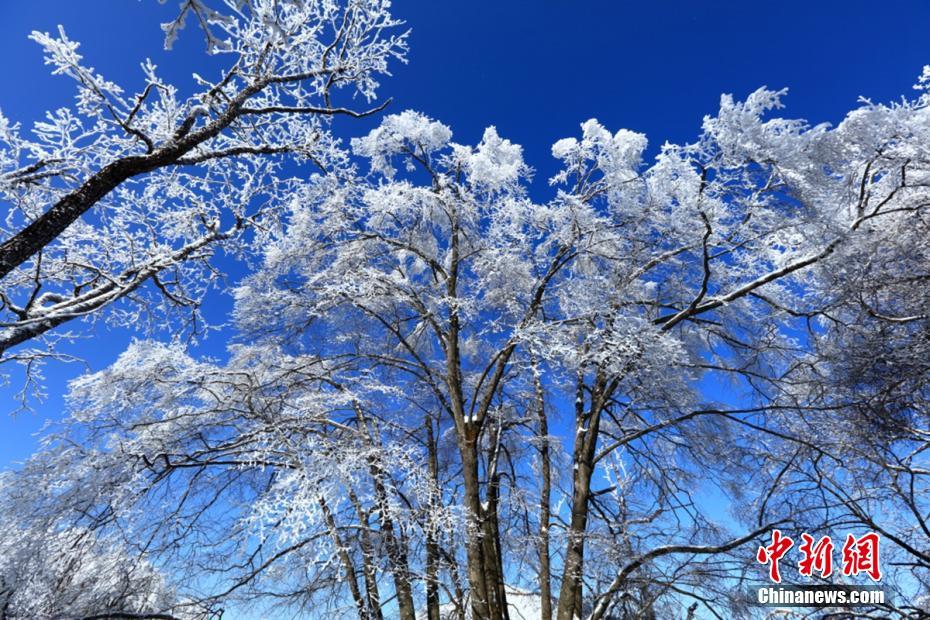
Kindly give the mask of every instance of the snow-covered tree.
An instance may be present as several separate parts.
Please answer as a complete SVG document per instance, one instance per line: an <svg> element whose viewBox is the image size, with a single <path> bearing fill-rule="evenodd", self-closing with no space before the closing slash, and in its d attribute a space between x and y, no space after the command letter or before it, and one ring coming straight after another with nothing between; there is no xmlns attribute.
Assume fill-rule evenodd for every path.
<svg viewBox="0 0 930 620"><path fill-rule="evenodd" d="M297 0L225 0L215 9L200 0L188 0L175 20L163 25L169 47L192 14L207 33L208 51L229 60L219 76L193 74L197 87L191 94L167 82L149 59L141 64L142 83L138 90L112 83L87 64L61 27L57 34L34 32L31 37L42 46L53 73L71 78L76 84L76 105L51 111L29 131L0 114L0 197L7 209L0 231L0 362L14 360L31 366L44 357L63 355L55 343L80 334L60 327L76 318L96 318L100 310L124 299L109 315L118 324L136 326L166 313L187 315L190 329L198 330L198 306L220 274L211 258L220 247L234 255L244 252L243 233L252 227L269 225L277 209L312 168L331 169L337 156L329 129L333 116L363 116L384 107L373 103L366 109L340 107L341 99L375 100L378 76L387 73L390 59L404 59L405 37L390 14L387 0L324 2Z"/></svg>
<svg viewBox="0 0 930 620"><path fill-rule="evenodd" d="M886 583L907 608L919 593L924 598L930 586L928 500L930 465L927 455L930 412L928 405L928 300L926 282L930 267L927 242L930 231L928 191L930 186L927 84L930 69L926 69L917 87L922 93L914 100L888 106L869 103L851 114L822 140L815 153L831 171L849 170L845 177L834 172L846 198L846 210L836 208L837 220L849 228L836 236L836 250L814 270L807 295L783 306L782 313L792 318L805 350L785 376L779 378L778 414L769 415L769 424L782 435L768 450L770 501L760 510L806 512L810 522L819 518L823 531L844 524L880 533L885 542ZM815 495L799 490L817 488ZM913 606L908 613L922 617Z"/></svg>
<svg viewBox="0 0 930 620"><path fill-rule="evenodd" d="M910 574L895 583L905 603L890 611L901 615L926 579L926 296L930 127L926 92L891 107L864 102L835 127L776 117L786 92L760 89L741 102L725 95L693 144L665 144L648 163L646 136L586 121L577 136L555 142L551 153L561 164L547 201L529 195L533 171L520 147L489 127L477 145L458 144L448 126L412 110L390 115L346 150L328 136L322 117L349 112L330 104L330 91L346 83L369 98L388 57L403 53L403 37L381 38L395 23L378 2L229 2L227 16L191 0L165 29L170 41L191 15L206 24L208 47L239 59L227 75L188 103L145 104L167 88L155 80L122 117L111 86L70 58L74 46L39 34L56 64L83 84L79 110L94 117L108 158L82 168L90 177L170 151L176 158L121 181L97 202L100 222L73 222L40 254L29 254L6 273L28 304L5 301L10 312L76 302L38 291L76 278L68 258L100 241L100 226L114 226L128 241L143 225L121 207L129 193L172 205L151 215L161 243L179 221L217 232L224 218L252 230L255 267L235 289L235 337L226 360L198 359L178 343L138 340L111 366L72 383L69 417L52 429L41 451L2 482L0 506L12 523L0 584L8 601L39 583L61 582L41 613L144 613L206 618L230 606L361 618L499 620L528 607L542 619L696 617L698 607L719 618L759 615L730 591L757 575L751 544L775 525L818 530L852 522L884 533ZM167 285L159 269L146 276L171 303L200 297L180 292L186 278L212 266L182 259L169 268L186 273ZM84 194L42 177L28 205L72 203ZM81 569L111 555L138 571L90 585ZM285 178L275 155L286 152L310 160L323 170ZM728 496L735 513L726 523L704 498ZM16 177L43 173L18 161L7 166ZM735 394L714 396L707 383L727 384ZM110 286L116 266L90 286Z"/></svg>
<svg viewBox="0 0 930 620"><path fill-rule="evenodd" d="M0 540L0 618L9 619L64 618L159 618L159 611L171 607L174 601L166 579L133 550L106 544L96 539L92 530L68 530L36 531L22 530L7 521Z"/></svg>

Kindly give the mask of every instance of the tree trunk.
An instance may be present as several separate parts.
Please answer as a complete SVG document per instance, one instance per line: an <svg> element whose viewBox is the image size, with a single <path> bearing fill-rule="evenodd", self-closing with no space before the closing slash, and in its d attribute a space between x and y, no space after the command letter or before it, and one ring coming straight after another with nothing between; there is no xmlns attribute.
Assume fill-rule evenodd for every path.
<svg viewBox="0 0 930 620"><path fill-rule="evenodd" d="M467 516L466 537L467 566L472 620L506 620L506 608L501 605L503 589L502 579L496 575L502 565L496 543L496 534L489 542L485 520L488 512L482 506L478 454L480 430L487 412L482 410L469 417L466 413L460 350L460 319L457 308L452 303L449 315L449 328L444 340L447 383L463 473L464 491L463 501ZM459 264L459 228L458 215L453 202L451 206L450 265L446 284L448 298L456 299Z"/></svg>
<svg viewBox="0 0 930 620"><path fill-rule="evenodd" d="M427 615L427 620L439 620L440 609L439 600L439 546L436 530L428 514L426 526L426 576L425 580ZM427 416L425 422L427 437L428 461L431 482L433 486L433 492L430 496L430 512L436 507L438 497L434 494L439 493L440 485L438 467L437 447L433 431L433 422L431 417Z"/></svg>
<svg viewBox="0 0 930 620"><path fill-rule="evenodd" d="M488 576L488 586L494 617L504 620L510 620L506 600L506 595L500 539L500 532L498 516L500 474L495 473L489 481L485 513L483 523L484 527L483 538L485 549L486 572Z"/></svg>
<svg viewBox="0 0 930 620"><path fill-rule="evenodd" d="M607 399L612 391L599 371L594 382L588 412L584 412L584 380L579 376L576 393L576 430L573 454L573 489L571 514L568 532L568 539L557 611L557 620L571 620L582 616L582 582L586 528L589 512L590 488L599 431L600 416Z"/></svg>
<svg viewBox="0 0 930 620"><path fill-rule="evenodd" d="M461 445L461 454L464 483L464 501L467 514L466 537L467 566L472 620L498 620L492 613L486 570L486 562L484 554L482 517L477 458L473 443Z"/></svg>
<svg viewBox="0 0 930 620"><path fill-rule="evenodd" d="M369 459L369 470L372 477L380 527L389 565L393 576L400 620L416 620L407 550L404 541L397 539L386 488L384 481L386 474L377 457L373 455ZM373 447L380 447L378 436L370 430L367 421L359 403L355 403L354 407L362 436L367 438Z"/></svg>
<svg viewBox="0 0 930 620"><path fill-rule="evenodd" d="M539 441L541 488L540 492L538 545L539 567L538 578L541 600L541 620L552 620L552 602L550 556L550 540L549 529L551 518L551 469L548 425L545 408L545 395L534 359L533 368L536 375L534 381L538 425L537 434Z"/></svg>
<svg viewBox="0 0 930 620"><path fill-rule="evenodd" d="M388 505L386 492L382 482L376 478L375 485L379 503L378 510L381 530L390 567L393 574L399 615L400 620L416 620L406 546L395 536L395 529Z"/></svg>
<svg viewBox="0 0 930 620"><path fill-rule="evenodd" d="M455 597L454 603L457 620L465 620L466 616L466 610L465 603L466 595L462 583L456 558L440 549L444 556L448 565L449 572L454 591ZM455 548L455 542L454 537L451 533L447 544L449 548Z"/></svg>
<svg viewBox="0 0 930 620"><path fill-rule="evenodd" d="M349 497L354 506L359 519L360 526L359 543L362 555L362 569L366 592L366 600L371 618L375 620L383 620L383 615L381 607L380 593L377 580L377 569L373 562L374 554L374 548L369 529L370 513L363 508L355 493L349 490Z"/></svg>
<svg viewBox="0 0 930 620"><path fill-rule="evenodd" d="M321 497L319 501L330 536L336 548L337 554L343 566L345 582L348 586L360 620L372 620L367 608L366 602L358 585L357 574L355 567L344 543L339 535L335 519L325 500Z"/></svg>

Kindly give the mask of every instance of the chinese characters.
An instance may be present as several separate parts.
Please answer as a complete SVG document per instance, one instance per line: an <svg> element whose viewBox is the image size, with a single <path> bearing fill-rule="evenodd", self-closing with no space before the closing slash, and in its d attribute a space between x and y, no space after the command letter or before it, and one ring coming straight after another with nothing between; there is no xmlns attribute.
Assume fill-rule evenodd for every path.
<svg viewBox="0 0 930 620"><path fill-rule="evenodd" d="M856 576L863 573L878 583L882 576L880 565L880 539L877 533L870 532L857 538L852 534L848 534L842 548L842 562L841 571L844 576ZM815 541L814 537L806 533L801 533L802 542L799 547L801 558L798 564L798 570L801 575L810 577L816 574L825 579L833 574L833 554L835 546L830 536L825 536ZM758 548L756 558L759 564L769 564L769 578L776 583L782 582L779 563L795 544L792 538L775 529L772 533L772 540L770 544Z"/></svg>

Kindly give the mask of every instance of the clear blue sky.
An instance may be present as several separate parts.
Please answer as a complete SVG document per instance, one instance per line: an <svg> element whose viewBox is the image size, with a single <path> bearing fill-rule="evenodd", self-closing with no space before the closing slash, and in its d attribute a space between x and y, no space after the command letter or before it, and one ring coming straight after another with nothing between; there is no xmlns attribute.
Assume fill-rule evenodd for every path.
<svg viewBox="0 0 930 620"><path fill-rule="evenodd" d="M594 116L611 129L627 128L647 133L652 147L695 138L703 115L714 112L723 91L741 97L760 86L790 87L786 113L816 122L838 121L861 95L881 102L907 96L923 64L930 64L930 0L887 0L880 4L858 0L782 0L778 2L650 0L395 0L395 13L412 27L410 64L395 66L395 77L385 79L382 95L394 97L393 112L413 107L452 126L457 142L477 142L485 126L495 124L503 136L524 145L527 160L538 170L535 198L548 198L544 181L554 169L548 148L556 139L577 133L579 123ZM0 110L27 126L49 109L71 104L72 88L67 78L49 76L38 47L26 38L31 30L53 31L62 23L71 38L80 41L87 62L109 78L133 90L140 82L139 62L150 56L168 76L187 86L193 70L209 76L216 62L203 56L201 39L192 24L172 53L163 51L159 23L171 18L179 0L162 5L152 0L0 0L0 54L4 69L0 84ZM33 412L12 416L16 384L0 389L0 468L24 458L36 447L34 434L46 420L59 418L66 381L82 370L77 366L52 365L47 371L48 399ZM101 328L72 349L97 369L113 361L128 341L128 331ZM369 124L341 123L338 133L348 136L367 131ZM223 352L222 338L212 338L201 349L217 356ZM221 314L229 306L228 299L214 298L214 312Z"/></svg>

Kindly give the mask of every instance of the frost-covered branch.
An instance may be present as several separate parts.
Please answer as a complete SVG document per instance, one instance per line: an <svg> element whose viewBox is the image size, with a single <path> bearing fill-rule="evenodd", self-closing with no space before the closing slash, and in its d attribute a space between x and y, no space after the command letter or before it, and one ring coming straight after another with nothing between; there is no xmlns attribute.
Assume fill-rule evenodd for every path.
<svg viewBox="0 0 930 620"><path fill-rule="evenodd" d="M328 131L332 116L368 116L381 110L387 103L359 111L333 103L346 96L374 100L378 76L387 73L389 60L404 60L406 41L386 2L368 0L334 3L264 0L229 2L219 11L200 0L188 0L165 30L169 48L188 15L196 16L208 37L210 53L221 52L230 60L216 82L194 74L200 90L185 96L159 76L156 66L147 60L142 66L146 86L132 95L88 66L62 28L57 36L36 32L31 37L43 47L53 72L75 80L77 107L49 112L27 138L18 125L0 116L0 199L9 206L0 234L0 274L7 328L17 331L4 340L7 347L24 344L73 317L96 317L98 310L120 299L127 301L123 322L179 304L194 308L220 275L208 256L221 246L235 256L247 254L242 233L259 222L268 227L297 184L312 183L312 171L291 179L288 166L308 164L326 174L342 164L345 157ZM235 235L209 233L216 226L235 230ZM156 279L157 273L175 271L174 276Z"/></svg>

